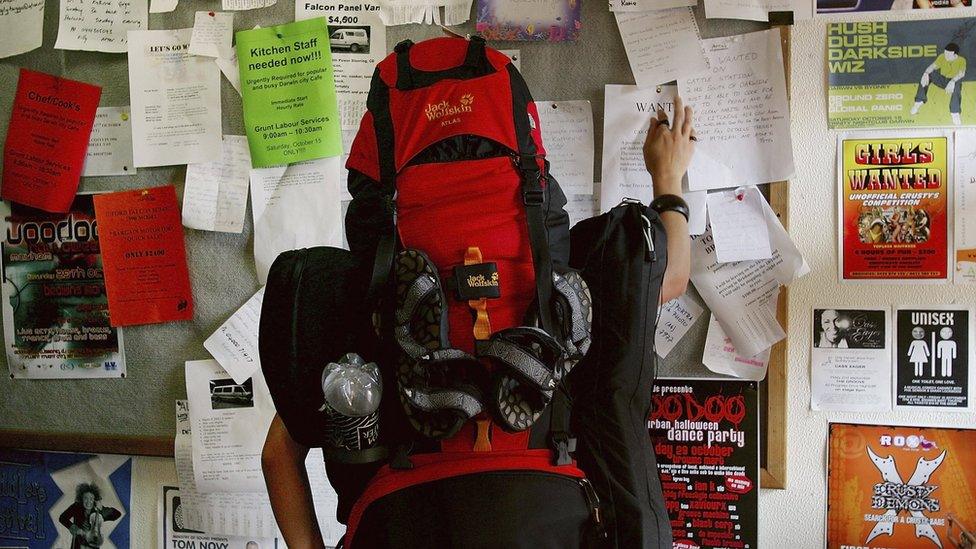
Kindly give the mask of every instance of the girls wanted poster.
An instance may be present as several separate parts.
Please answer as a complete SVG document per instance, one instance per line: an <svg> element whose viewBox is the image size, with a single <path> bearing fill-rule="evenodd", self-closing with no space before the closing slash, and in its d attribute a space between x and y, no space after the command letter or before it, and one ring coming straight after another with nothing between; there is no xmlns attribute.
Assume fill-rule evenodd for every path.
<svg viewBox="0 0 976 549"><path fill-rule="evenodd" d="M876 133L851 133L838 137L839 279L843 282L910 282L945 283L950 279L951 239L950 193L953 183L950 158L953 151L951 133L932 131L928 132Z"/></svg>
<svg viewBox="0 0 976 549"><path fill-rule="evenodd" d="M757 549L757 523L760 474L759 451L759 405L758 382L752 381L695 378L691 379L659 379L655 384L648 426L657 461L659 474L673 532L674 548L724 548Z"/></svg>
<svg viewBox="0 0 976 549"><path fill-rule="evenodd" d="M961 528L972 529L976 521L976 481L972 474L972 464L976 459L976 430L920 427L903 427L830 423L828 437L826 547L830 549L854 548L875 549L887 548L910 549L931 549L957 547Z"/></svg>
<svg viewBox="0 0 976 549"><path fill-rule="evenodd" d="M896 335L895 358L896 371L894 393L896 409L936 409L942 411L969 411L973 409L971 390L974 372L972 367L973 313L971 307L961 306L921 308L898 308L895 315L895 331Z"/></svg>

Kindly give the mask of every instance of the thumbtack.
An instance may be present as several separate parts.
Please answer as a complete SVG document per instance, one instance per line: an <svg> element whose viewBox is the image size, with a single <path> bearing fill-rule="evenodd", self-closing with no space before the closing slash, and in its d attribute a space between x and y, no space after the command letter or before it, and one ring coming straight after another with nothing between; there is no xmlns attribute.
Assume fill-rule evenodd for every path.
<svg viewBox="0 0 976 549"><path fill-rule="evenodd" d="M207 14L211 17L215 17L215 13L212 11L211 11Z"/></svg>
<svg viewBox="0 0 976 549"><path fill-rule="evenodd" d="M740 202L744 200L745 191L745 187L740 187L734 190L735 194L736 200L740 201Z"/></svg>
<svg viewBox="0 0 976 549"><path fill-rule="evenodd" d="M557 105L556 103L552 103L551 108L553 109L557 109Z"/></svg>

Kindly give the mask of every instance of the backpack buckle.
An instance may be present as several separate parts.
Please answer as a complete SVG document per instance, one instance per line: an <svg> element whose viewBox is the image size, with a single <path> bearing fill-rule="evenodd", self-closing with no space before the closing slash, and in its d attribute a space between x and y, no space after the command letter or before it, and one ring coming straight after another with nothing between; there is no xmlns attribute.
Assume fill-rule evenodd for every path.
<svg viewBox="0 0 976 549"><path fill-rule="evenodd" d="M555 454L553 461L554 465L559 466L568 465L572 463L571 453L576 451L577 439L567 432L563 431L559 431L551 434L550 438L551 444Z"/></svg>
<svg viewBox="0 0 976 549"><path fill-rule="evenodd" d="M526 206L541 206L544 202L544 192L541 188L529 189L523 189L523 201Z"/></svg>

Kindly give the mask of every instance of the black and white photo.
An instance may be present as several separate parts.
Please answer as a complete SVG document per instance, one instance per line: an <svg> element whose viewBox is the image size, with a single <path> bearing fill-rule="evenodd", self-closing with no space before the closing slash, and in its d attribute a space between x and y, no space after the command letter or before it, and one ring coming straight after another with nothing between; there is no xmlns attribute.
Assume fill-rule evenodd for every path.
<svg viewBox="0 0 976 549"><path fill-rule="evenodd" d="M890 348L890 332L887 309L814 308L812 318L811 373L811 409L818 411L886 411L891 409L890 387L892 375Z"/></svg>

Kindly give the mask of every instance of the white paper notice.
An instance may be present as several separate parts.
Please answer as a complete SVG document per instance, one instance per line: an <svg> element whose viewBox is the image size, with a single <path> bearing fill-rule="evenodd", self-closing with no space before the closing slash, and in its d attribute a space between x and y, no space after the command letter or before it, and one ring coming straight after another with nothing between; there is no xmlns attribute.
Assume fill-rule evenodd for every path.
<svg viewBox="0 0 976 549"><path fill-rule="evenodd" d="M260 317L264 294L264 286L214 332L204 343L204 346L238 385L245 382L260 366L260 358L258 350L258 341Z"/></svg>
<svg viewBox="0 0 976 549"><path fill-rule="evenodd" d="M665 83L698 75L708 69L701 45L699 29L691 8L682 7L674 9L635 13L615 13L616 20L631 68L638 86L642 88L649 88Z"/></svg>
<svg viewBox="0 0 976 549"><path fill-rule="evenodd" d="M265 284L270 266L281 252L311 246L340 246L342 241L342 223L339 190L339 156L283 166L250 170L250 180L254 226L254 250L257 275L260 284Z"/></svg>
<svg viewBox="0 0 976 549"><path fill-rule="evenodd" d="M129 81L132 116L134 164L139 167L209 162L221 154L220 72L211 59L189 55L188 50L192 29L134 31L129 33Z"/></svg>
<svg viewBox="0 0 976 549"><path fill-rule="evenodd" d="M230 58L218 58L214 60L223 75L237 92L241 95L241 85L238 61L236 51L232 51Z"/></svg>
<svg viewBox="0 0 976 549"><path fill-rule="evenodd" d="M567 203L565 210L569 216L570 222L570 227L583 220L592 217L598 213L598 207L597 200L593 194L575 194L573 195L567 195Z"/></svg>
<svg viewBox="0 0 976 549"><path fill-rule="evenodd" d="M707 191L690 191L684 190L682 196L689 208L689 215L688 226L689 234L693 236L702 234L705 230L707 223Z"/></svg>
<svg viewBox="0 0 976 549"><path fill-rule="evenodd" d="M655 88L641 89L636 86L606 85L605 92L604 131L602 165L603 178L600 196L600 210L605 212L617 205L625 198L639 199L647 205L653 198L652 180L646 169L642 149L651 120L659 108L664 109L670 119L673 113L673 100L677 91L674 85L659 86Z"/></svg>
<svg viewBox="0 0 976 549"><path fill-rule="evenodd" d="M697 4L697 0L609 0L609 7L610 11L619 13L632 12L649 12L674 8L694 6Z"/></svg>
<svg viewBox="0 0 976 549"><path fill-rule="evenodd" d="M770 348L754 356L743 356L736 349L731 340L725 333L715 316L711 314L703 352L702 363L710 370L717 373L755 381L760 381L766 377L770 353Z"/></svg>
<svg viewBox="0 0 976 549"><path fill-rule="evenodd" d="M131 175L138 172L133 165L130 109L127 105L123 107L99 107L97 110L82 172L82 176L100 176Z"/></svg>
<svg viewBox="0 0 976 549"><path fill-rule="evenodd" d="M789 179L794 174L789 115L779 29L703 41L710 69L705 75L678 81L679 93L694 110L694 123L698 138L695 156L688 173L689 189L694 190L724 188L758 184Z"/></svg>
<svg viewBox="0 0 976 549"><path fill-rule="evenodd" d="M239 11L263 8L275 5L276 0L222 0L222 9L229 11Z"/></svg>
<svg viewBox="0 0 976 549"><path fill-rule="evenodd" d="M44 0L6 0L0 3L0 34L3 38L0 42L0 59L34 50L42 45L43 38Z"/></svg>
<svg viewBox="0 0 976 549"><path fill-rule="evenodd" d="M728 263L720 263L716 261L714 244L710 229L699 236L692 238L691 251L691 280L708 307L718 319L723 329L741 354L752 357L767 349L786 336L777 319L775 312L780 287L809 272L808 266L769 206L763 202L773 256L769 259Z"/></svg>
<svg viewBox="0 0 976 549"><path fill-rule="evenodd" d="M387 55L386 42L386 30L380 18L380 8L376 0L362 0L336 3L328 0L295 0L295 20L303 20L318 17L326 17L330 34L330 42L341 129L358 129L362 117L366 111L366 101L375 67Z"/></svg>
<svg viewBox="0 0 976 549"><path fill-rule="evenodd" d="M264 438L257 433L266 433L275 412L268 388L260 371L241 384L235 383L215 359L185 362L185 377L193 437L193 468L197 489L201 492L225 491L230 492L258 492L266 490L260 461Z"/></svg>
<svg viewBox="0 0 976 549"><path fill-rule="evenodd" d="M661 306L655 336L655 353L662 358L666 358L677 343L688 331L702 313L704 309L696 302L686 295L682 295Z"/></svg>
<svg viewBox="0 0 976 549"><path fill-rule="evenodd" d="M233 52L232 42L233 38L233 22L234 16L233 12L196 11L189 48L189 54L196 55L222 58L226 59L232 56Z"/></svg>
<svg viewBox="0 0 976 549"><path fill-rule="evenodd" d="M498 51L508 56L514 66L517 70L521 71L521 55L520 50L514 49L507 49Z"/></svg>
<svg viewBox="0 0 976 549"><path fill-rule="evenodd" d="M281 537L266 490L255 492L214 492L203 494L198 491L195 484L192 455L193 449L189 406L186 400L177 400L177 431L175 449L175 462L181 491L183 519L185 528L219 535L257 537ZM326 545L335 546L344 532L344 527L335 520L338 499L324 472L322 449L310 449L305 463L311 489L313 502L321 531Z"/></svg>
<svg viewBox="0 0 976 549"><path fill-rule="evenodd" d="M174 11L178 5L178 0L149 0L149 14L158 13L166 13Z"/></svg>
<svg viewBox="0 0 976 549"><path fill-rule="evenodd" d="M864 309L839 309L815 308L813 312L813 336L811 342L811 409L818 410L865 412L872 411L889 411L891 407L892 366L890 340L891 336L887 309L868 310Z"/></svg>
<svg viewBox="0 0 976 549"><path fill-rule="evenodd" d="M182 220L184 226L194 229L238 233L242 232L246 210L251 162L246 136L227 135L223 137L222 154L218 159L211 162L188 164L186 171L183 199Z"/></svg>
<svg viewBox="0 0 976 549"><path fill-rule="evenodd" d="M715 18L738 19L761 21L769 21L769 12L793 12L794 22L812 18L813 14L813 2L801 0L704 0L705 16L709 19Z"/></svg>
<svg viewBox="0 0 976 549"><path fill-rule="evenodd" d="M593 194L594 138L592 109L589 101L536 101L538 111L543 142L546 152L546 158L550 163L550 171L566 194Z"/></svg>
<svg viewBox="0 0 976 549"><path fill-rule="evenodd" d="M976 130L960 130L955 132L955 148L954 195L955 213L954 218L955 236L954 240L955 252L955 273L954 280L956 284L976 284Z"/></svg>
<svg viewBox="0 0 976 549"><path fill-rule="evenodd" d="M120 53L127 52L127 32L147 29L148 15L147 0L61 0L58 36L54 47L58 49L81 50Z"/></svg>
<svg viewBox="0 0 976 549"><path fill-rule="evenodd" d="M721 263L767 259L772 255L764 207L765 199L757 187L746 187L734 190L728 190L709 193L707 197L707 208L717 261Z"/></svg>

